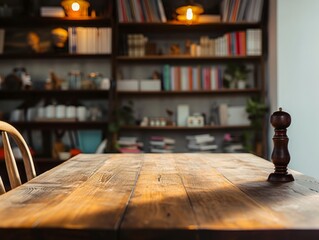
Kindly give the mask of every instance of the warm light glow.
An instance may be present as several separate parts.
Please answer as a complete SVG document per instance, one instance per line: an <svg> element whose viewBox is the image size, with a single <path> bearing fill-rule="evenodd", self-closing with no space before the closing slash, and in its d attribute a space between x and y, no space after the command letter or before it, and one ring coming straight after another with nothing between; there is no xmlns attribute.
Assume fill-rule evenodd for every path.
<svg viewBox="0 0 319 240"><path fill-rule="evenodd" d="M88 16L88 8L90 5L87 1L83 0L63 0L61 3L68 17L78 18L79 17Z"/></svg>
<svg viewBox="0 0 319 240"><path fill-rule="evenodd" d="M190 24L194 22L198 19L198 16L204 12L204 10L202 6L198 4L188 4L190 5L182 6L176 9L176 13L178 14L177 19L180 21L185 22L188 24Z"/></svg>
<svg viewBox="0 0 319 240"><path fill-rule="evenodd" d="M73 2L71 7L73 11L79 11L80 10L80 6L78 2Z"/></svg>
<svg viewBox="0 0 319 240"><path fill-rule="evenodd" d="M186 12L186 19L190 21L191 20L192 20L194 15L193 14L192 8L188 8Z"/></svg>

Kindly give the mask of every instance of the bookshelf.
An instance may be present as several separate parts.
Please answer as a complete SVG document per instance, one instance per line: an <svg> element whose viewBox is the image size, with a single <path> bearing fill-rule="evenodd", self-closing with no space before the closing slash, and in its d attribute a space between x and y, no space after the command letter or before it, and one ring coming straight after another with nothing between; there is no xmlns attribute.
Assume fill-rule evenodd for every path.
<svg viewBox="0 0 319 240"><path fill-rule="evenodd" d="M96 136L100 142L109 135L107 130L114 102L113 86L112 82L114 65L111 46L113 41L112 35L114 22L112 15L114 4L110 1L95 0L90 2L90 13L93 9L98 14L94 17L88 16L78 18L60 17L49 17L31 14L26 6L22 7L19 1L6 1L7 6L12 9L13 16L1 17L0 29L4 29L6 40L3 51L0 55L0 75L3 82L12 73L14 68L24 67L31 78L32 85L30 89L13 89L2 87L0 91L0 110L2 118L10 122L22 132L28 143L36 153L34 159L38 174L51 168L63 162L62 160L52 158L52 151L55 141L62 136L62 140L66 148L79 147L80 135L84 138L86 134L97 133ZM109 49L100 50L93 44L85 43L88 48L81 52L71 51L71 38L69 37L65 47L61 49L54 48L50 32L57 28L62 28L68 31L72 29L91 29L84 33L86 41L96 40L98 45L107 45ZM78 106L85 106L87 116L85 120L79 120L77 116L71 117L39 117L39 111L45 109L50 103L55 104L56 112L59 105L66 109L69 107L75 109L75 114ZM67 84L70 80L69 73L75 70L81 72L82 80L90 80L90 85L86 86L82 85L76 89L71 88L70 84L62 85L57 88L48 87L46 83L53 76L49 73L54 72L56 77ZM37 52L31 51L27 44L26 33L35 32L40 38L40 45L44 42L51 44L45 51ZM108 80L110 86L102 89L98 84L92 84L94 79L89 78L89 73L98 73ZM89 36L99 29L108 29L108 36L99 43L96 38L90 40ZM41 3L51 7L59 7L61 1L50 0ZM21 109L21 118L12 120L12 115L17 108ZM8 45L8 41L15 42L15 47ZM29 111L33 112L32 117L26 117ZM25 1L30 5L32 1ZM99 113L94 115L94 111Z"/></svg>
<svg viewBox="0 0 319 240"><path fill-rule="evenodd" d="M148 151L148 143L152 136L160 135L164 137L171 137L176 139L176 152L187 152L185 136L195 134L210 134L214 135L219 146L218 151L222 151L223 138L225 134L243 135L254 130L251 125L223 125L216 123L212 126L208 120L213 103L220 104L225 103L231 106L245 106L249 98L257 99L264 103L266 94L265 63L267 55L266 26L268 1L262 1L258 0L249 7L247 15L242 12L245 7L240 5L240 1L212 1L206 9L214 8L213 14L221 14L221 21L207 23L194 23L190 25L178 22L168 17L166 21L158 21L124 20L120 18L116 26L119 43L116 51L117 83L122 80L132 80L151 79L155 71L161 75L162 89L154 91L126 90L117 89L118 105L130 101L134 103L134 108L137 125L133 126L123 126L120 132L121 136L136 136L146 144L144 151ZM195 88L189 87L165 88L164 83L165 79L164 66L170 66L170 74L168 78L171 82L174 74L181 68L193 69L198 66L212 68L216 66L221 66L221 77L218 87L202 86ZM202 113L207 119L205 125L200 127L178 126L139 126L144 117L155 118L167 118L166 109L172 110L176 122L177 108L181 104L189 105L190 113ZM233 88L225 86L223 76L229 64L238 65L244 64L249 67L251 72L249 82L244 89ZM216 39L222 39L222 51L216 47L214 53L194 55L186 51L186 41L199 44L203 36L215 40L214 45L218 44ZM129 38L135 34L141 35L156 49L147 53L147 45L143 54L137 57L131 53ZM261 140L264 149L255 150L259 155L264 156L267 150L265 124L259 131L257 135L262 135ZM178 4L163 0L167 16L171 15ZM239 51L238 34L244 34L245 44L245 51ZM231 2L238 4L237 14L230 11L233 7ZM179 80L187 79L187 83L193 81L189 75L183 75ZM179 48L177 53L171 49L174 44ZM260 9L259 13L252 13L252 8Z"/></svg>
<svg viewBox="0 0 319 240"><path fill-rule="evenodd" d="M268 0L255 2L263 2L260 21L238 21L228 20L216 22L206 22L194 23L190 25L173 20L174 11L182 2L165 0L159 1L141 1L115 0L109 1L95 0L90 2L92 9L99 9L97 17L82 17L78 19L71 19L67 17L42 17L29 14L14 2L7 1L9 5L17 9L19 17L2 17L0 23L0 28L7 30L31 31L46 30L59 27L67 28L110 28L112 32L112 51L100 53L96 52L74 53L67 51L35 53L26 51L4 52L0 55L0 75L4 77L11 73L13 67L24 66L32 76L32 80L46 81L48 73L52 69L61 77L67 79L69 71L75 69L83 71L86 75L91 72L99 72L111 80L111 90L71 89L62 91L58 90L7 91L1 90L0 101L5 102L20 102L24 100L39 99L55 99L63 101L75 100L80 101L99 101L108 110L105 117L97 121L74 122L44 121L31 122L21 121L15 122L21 131L32 130L42 132L45 136L44 144L46 149L39 159L50 161L50 151L53 140L51 129L71 130L101 130L104 135L108 134L107 129L109 124L118 120L112 114L114 109L120 108L129 101L133 101L133 107L136 124L121 127L117 137L124 136L137 136L147 147L150 137L160 135L176 139L175 147L177 152L187 151L185 136L190 135L210 133L215 136L217 144L221 146L224 135L228 133L239 135L253 130L250 125L210 125L211 112L214 104L245 105L249 97L257 98L264 102L266 94L265 63L267 56L267 35L266 31ZM197 89L179 89L140 91L121 91L117 89L119 81L124 79L147 80L152 78L155 72L163 77L163 66L192 68L196 66L209 67L220 66L222 74L229 64L239 65L243 64L251 68L247 87L243 89L224 87L223 83L217 88L201 87ZM233 54L224 53L205 55L193 55L186 51L186 41L199 44L201 37L208 36L210 40L222 37L231 39L230 33L246 32L251 29L259 29L261 33L262 53L249 55L238 51ZM160 127L139 125L144 117L163 117L168 118L167 109L174 113L172 119L176 121L178 105L189 105L190 114L199 113L204 113L207 121L205 125L200 127L176 126L169 125ZM147 42L153 50L147 50L143 56L129 56L127 38L131 34L141 34L147 38ZM242 2L238 1L206 1L204 7L207 14L225 16L224 7L231 2ZM138 2L145 4L154 2L153 11L157 12L157 17L153 18L154 13L144 13L143 6L139 6ZM266 146L265 126L261 130L263 145ZM51 0L45 3L52 6L58 6L60 1ZM124 3L123 7L125 11L117 8L120 2ZM124 13L131 14L130 18L118 15ZM163 2L163 10L159 9L158 2ZM261 156L265 154L267 150L264 146ZM134 12L132 12L130 4L133 4ZM8 109L0 109L7 114ZM180 52L175 53L176 45ZM230 19L236 19L233 15ZM232 5L227 8L232 9Z"/></svg>

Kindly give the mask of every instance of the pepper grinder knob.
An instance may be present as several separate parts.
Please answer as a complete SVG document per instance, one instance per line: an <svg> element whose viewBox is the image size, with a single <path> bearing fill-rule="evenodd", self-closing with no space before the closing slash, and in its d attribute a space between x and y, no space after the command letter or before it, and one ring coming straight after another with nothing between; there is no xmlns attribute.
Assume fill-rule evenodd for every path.
<svg viewBox="0 0 319 240"><path fill-rule="evenodd" d="M275 172L270 174L267 181L274 182L287 182L294 181L293 175L287 173L287 167L290 161L290 155L288 149L288 143L289 139L286 134L287 130L291 123L291 117L289 113L282 111L282 108L279 108L279 111L274 112L271 116L270 121L274 128L275 134L273 138L274 148L271 157L272 161L275 166Z"/></svg>

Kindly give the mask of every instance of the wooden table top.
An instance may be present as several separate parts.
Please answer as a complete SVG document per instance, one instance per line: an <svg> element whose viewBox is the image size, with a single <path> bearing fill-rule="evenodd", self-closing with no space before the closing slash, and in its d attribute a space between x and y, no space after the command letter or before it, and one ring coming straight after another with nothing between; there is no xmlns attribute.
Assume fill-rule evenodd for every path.
<svg viewBox="0 0 319 240"><path fill-rule="evenodd" d="M273 172L273 164L265 160L250 154L210 154L178 153L174 154L81 154L0 197L0 240L52 240L139 239L173 239L256 240L319 240L319 183L314 179L293 171L296 181L287 183L275 184L266 181L269 173Z"/></svg>

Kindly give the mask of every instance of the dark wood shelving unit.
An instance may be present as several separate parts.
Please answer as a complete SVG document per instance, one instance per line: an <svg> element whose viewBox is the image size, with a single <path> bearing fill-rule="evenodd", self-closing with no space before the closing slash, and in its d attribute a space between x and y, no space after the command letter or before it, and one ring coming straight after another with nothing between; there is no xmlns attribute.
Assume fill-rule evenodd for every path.
<svg viewBox="0 0 319 240"><path fill-rule="evenodd" d="M243 103L245 99L253 97L265 99L266 95L265 63L267 55L267 43L266 38L267 30L266 21L268 6L268 1L265 1L262 17L260 22L222 22L190 24L179 23L175 21L169 21L164 23L160 23L145 22L141 23L133 22L117 22L116 27L116 38L119 42L116 47L115 62L116 70L122 69L129 69L130 74L124 75L123 79L139 79L133 74L140 76L142 70L137 74L136 68L142 68L151 66L156 69L165 64L173 66L222 65L224 66L230 63L237 64L243 63L252 66L253 70L252 78L253 84L253 88L241 89L225 89L223 88L214 90L192 91L117 91L116 96L119 103L134 99L139 105L144 99L146 104L148 100L160 99L165 101L166 105L168 99L174 99L173 105L180 99L182 103L185 99L190 102L194 99L204 98L221 99L234 99L235 104L239 96ZM187 40L199 44L199 40L201 36L207 36L215 39L227 33L247 30L250 29L261 29L262 34L262 54L257 56L253 55L236 55L230 54L226 56L193 56L184 54L166 55L170 52L169 48L176 37L176 45L181 44ZM217 131L220 133L233 131L238 132L254 131L253 126L245 126L238 125L234 126L216 126L194 127L162 126L164 127L140 126L123 126L120 131L122 136L127 132L129 136L135 133L151 136L153 131L157 134L164 131L166 133L171 132L182 135L184 132L188 134L204 132ZM152 51L165 53L162 55L147 55L139 57L128 56L129 52L128 34L143 34L158 49ZM266 134L264 129L260 129L263 135L263 145L266 146ZM169 9L175 9L173 3L169 3ZM152 119L153 115L147 116L146 111L142 110L143 114ZM183 46L180 45L180 51L183 52ZM174 106L165 106L168 108L174 108ZM196 112L195 108L190 110ZM150 113L158 112L154 110ZM266 153L266 147L263 152Z"/></svg>
<svg viewBox="0 0 319 240"><path fill-rule="evenodd" d="M125 96L130 97L162 97L172 97L176 96L181 97L201 97L226 95L234 95L232 94L241 95L254 95L259 94L261 93L261 89L255 88L251 88L253 89L226 89L214 90L210 91L208 90L190 91L119 91L117 92L118 96L123 97Z"/></svg>
<svg viewBox="0 0 319 240"><path fill-rule="evenodd" d="M24 46L20 45L16 48L22 51L15 50L11 45L3 54L0 54L0 61L3 67L11 63L13 69L17 61L21 67L25 63L34 61L37 64L51 64L51 62L59 64L59 60L63 60L60 64L62 65L66 63L74 66L78 63L88 63L92 60L103 64L103 67L109 68L109 78L111 79L110 90L75 90L71 89L65 90L50 90L38 89L11 91L0 89L0 99L2 105L5 101L12 102L22 101L21 106L26 108L32 106L40 100L54 100L63 102L66 104L84 100L100 101L104 101L107 111L107 116L103 116L103 120L93 121L77 121L52 119L48 120L9 122L24 134L30 147L34 146L33 142L35 137L42 136L37 143L42 145L38 153L34 154L34 163L38 174L40 174L64 162L65 161L56 160L51 158L53 144L58 134L75 132L78 130L102 130L102 138L108 138L108 129L110 117L114 104L114 88L112 82L114 75L115 68L114 53L106 54L84 54L68 53L68 50L55 51L50 47L46 53L32 53ZM5 29L5 33L18 33L25 34L30 31L34 31L39 34L41 41L50 41L50 31L54 28L82 27L101 28L112 28L112 45L114 40L113 31L114 33L115 20L113 12L115 1L94 0L90 2L92 9L95 8L98 17L83 17L79 18L61 17L39 17L28 16L29 5L31 1L8 1L8 6L19 12L11 17L0 17L0 28ZM0 160L0 174L5 184L8 184L8 180L5 166L5 162ZM23 163L20 159L16 161L21 175L22 181L26 182ZM51 2L39 1L43 5L61 6L59 1ZM30 72L32 81L45 81L45 79L40 79L41 75L34 77L32 72ZM22 36L17 39L18 44L26 44L27 39ZM2 68L0 74L8 74L11 69L6 69ZM57 76L61 78L58 67L52 66L53 70L58 72ZM10 114L8 110L4 110L4 116L6 117ZM38 70L42 70L40 65ZM36 131L36 135L32 135Z"/></svg>
<svg viewBox="0 0 319 240"><path fill-rule="evenodd" d="M10 60L21 59L39 59L43 60L50 59L100 59L104 60L107 59L111 60L112 56L111 54L79 54L59 53L44 53L42 54L1 54L0 56L0 60L5 60L12 59Z"/></svg>
<svg viewBox="0 0 319 240"><path fill-rule="evenodd" d="M21 130L26 130L30 129L39 130L46 130L59 129L66 130L70 129L74 130L81 129L81 130L86 129L106 129L108 125L108 121L100 121L102 120L96 121L83 121L57 120L50 120L46 121L30 121L12 122L12 124Z"/></svg>
<svg viewBox="0 0 319 240"><path fill-rule="evenodd" d="M198 130L196 131L218 130L222 131L227 130L234 130L251 129L251 126L237 125L231 126L229 125L225 126L221 126L217 125L215 126L193 127L181 126L124 126L120 129L128 131L129 130L149 131L165 131L163 130L170 131L191 131Z"/></svg>
<svg viewBox="0 0 319 240"><path fill-rule="evenodd" d="M143 32L159 32L157 31L166 32L179 31L183 32L187 31L206 32L206 34L208 30L215 31L235 31L244 30L248 28L260 28L263 24L259 22L254 23L250 22L233 23L227 22L205 23L200 23L196 24L196 23L190 25L176 22L177 21L169 21L165 23L135 23L131 22L125 23L119 23L118 26L121 31L128 33L132 33L140 31L143 27Z"/></svg>
<svg viewBox="0 0 319 240"><path fill-rule="evenodd" d="M27 60L39 60L47 62L57 59L74 62L78 60L85 61L92 59L100 61L106 61L110 68L111 89L110 91L98 90L60 90L0 91L0 100L22 100L33 101L41 99L59 99L64 100L68 99L91 100L95 99L108 101L109 112L120 105L122 100L136 98L147 101L152 98L162 99L179 98L183 99L210 98L230 98L260 96L265 96L265 68L264 64L267 53L267 44L265 40L266 28L265 21L257 22L237 22L233 23L223 22L194 24L188 25L169 20L165 23L120 23L117 19L116 0L108 1L98 0L94 2L105 6L106 17L84 17L80 19L47 17L36 17L20 16L0 19L0 28L17 29L43 29L55 27L112 27L112 54L80 54L58 53L32 54L23 53L11 54L0 54L0 62ZM253 88L243 89L221 89L210 91L135 91L116 92L116 83L121 66L137 67L142 66L170 64L183 65L210 65L219 64L224 65L229 63L247 63L258 67L258 74L254 74L254 81L260 83ZM126 35L131 33L148 34L155 39L169 37L178 34L178 41L180 35L188 39L193 33L196 38L200 35L207 35L214 38L232 31L243 31L258 28L263 30L263 54L259 56L205 56L195 57L188 55L147 55L143 57L134 57L124 56L121 48ZM54 129L68 130L87 129L101 129L107 132L107 127L115 119L108 119L104 121L84 122L53 121L15 122L16 127L24 131L41 130L48 138ZM125 126L120 129L121 133L145 132L149 133L160 131L170 131L177 134L211 131L243 131L250 130L251 126L216 126L194 127L178 127L174 126L156 127ZM174 4L167 1L166 4L171 5L166 10L171 8Z"/></svg>
<svg viewBox="0 0 319 240"><path fill-rule="evenodd" d="M199 63L208 62L230 62L228 61L237 62L257 62L261 61L263 57L261 56L211 56L213 57L206 56L202 56L196 57L188 55L145 55L147 56L139 57L119 56L115 59L120 62L128 62L130 63L137 64L141 62L145 63L164 62L174 62L178 60L180 62L191 62L195 61Z"/></svg>
<svg viewBox="0 0 319 240"><path fill-rule="evenodd" d="M98 11L103 11L105 15L101 17L83 17L79 18L61 17L53 17L27 16L27 12L19 13L19 16L11 17L2 17L0 23L0 27L4 29L15 30L34 30L51 29L54 27L92 27L96 28L103 27L109 27L113 29L114 21L112 15L113 2L107 2L97 1L91 6L103 6L106 10L98 9ZM0 90L0 101L13 100L23 101L23 106L30 106L40 100L48 100L53 99L59 101L74 102L77 100L101 100L106 102L107 109L111 111L113 102L111 97L115 94L109 93L115 89L111 88L111 90L44 90L38 89L14 91ZM50 160L52 139L50 140L53 133L57 130L88 130L101 129L105 133L108 127L109 119L97 121L87 121L83 122L66 120L51 119L47 120L24 122L12 122L12 124L20 130L28 133L28 138L33 130L40 130L43 138L42 141L44 155L40 156ZM80 60L87 61L91 59L105 61L113 70L113 54L71 54L67 52L53 52L49 51L45 53L35 53L21 52L13 53L9 52L0 55L0 62L8 61L35 60L48 61L52 59L62 59L67 61L68 59L72 62ZM38 155L35 161L42 165L42 161L38 161ZM61 4L56 2L59 6Z"/></svg>
<svg viewBox="0 0 319 240"><path fill-rule="evenodd" d="M37 17L22 16L14 18L1 18L0 27L11 28L45 28L59 26L57 27L70 26L77 26L86 27L93 26L100 27L111 26L113 21L109 18L99 17L91 18L93 17L83 17L79 19L78 18L74 19L67 17L60 17L62 18L54 17Z"/></svg>
<svg viewBox="0 0 319 240"><path fill-rule="evenodd" d="M47 98L65 99L69 98L70 99L76 98L83 99L108 99L109 95L109 90L30 90L10 91L0 90L0 99L3 100L10 99L12 100L17 99L44 98L49 99Z"/></svg>

